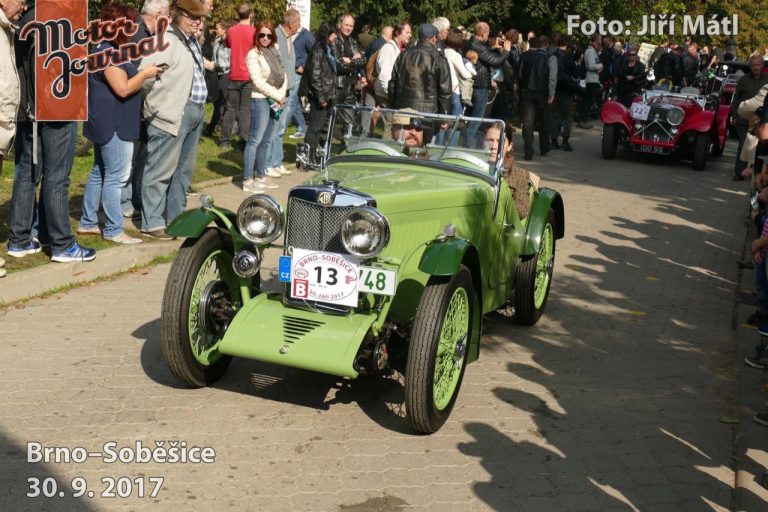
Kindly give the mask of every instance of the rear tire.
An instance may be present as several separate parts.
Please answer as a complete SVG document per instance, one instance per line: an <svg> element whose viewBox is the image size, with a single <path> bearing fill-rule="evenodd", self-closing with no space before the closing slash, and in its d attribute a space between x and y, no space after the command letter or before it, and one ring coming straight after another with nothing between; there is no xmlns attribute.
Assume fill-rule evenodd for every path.
<svg viewBox="0 0 768 512"><path fill-rule="evenodd" d="M606 124L603 129L602 144L602 155L604 159L611 160L615 158L618 147L619 131L620 127L616 124Z"/></svg>
<svg viewBox="0 0 768 512"><path fill-rule="evenodd" d="M703 170L705 168L709 142L709 135L706 133L699 133L696 138L695 142L692 166L694 170L699 171Z"/></svg>
<svg viewBox="0 0 768 512"><path fill-rule="evenodd" d="M554 264L556 243L555 238L555 220L554 213L550 208L547 221L544 227L538 252L532 256L525 257L517 267L515 282L514 299L515 312L514 317L515 321L524 325L533 325L537 323L542 315L547 301L552 280Z"/></svg>
<svg viewBox="0 0 768 512"><path fill-rule="evenodd" d="M712 139L712 149L711 153L713 157L719 157L724 153L725 140L722 146L720 143L718 135L715 133ZM727 141L727 136L726 139Z"/></svg>

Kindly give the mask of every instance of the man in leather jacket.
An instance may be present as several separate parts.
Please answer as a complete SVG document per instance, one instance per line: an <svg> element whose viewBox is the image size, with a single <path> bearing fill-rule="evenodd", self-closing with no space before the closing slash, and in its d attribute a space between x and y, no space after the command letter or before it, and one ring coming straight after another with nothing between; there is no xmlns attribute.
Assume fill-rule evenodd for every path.
<svg viewBox="0 0 768 512"><path fill-rule="evenodd" d="M338 36L333 44L332 50L337 63L336 94L335 103L355 105L356 101L353 88L357 75L363 71L367 62L364 53L357 40L351 35L354 29L355 19L351 14L343 14L339 20L338 29ZM349 124L353 124L353 119L344 119ZM344 111L345 115L351 111Z"/></svg>
<svg viewBox="0 0 768 512"><path fill-rule="evenodd" d="M478 22L475 26L475 35L466 45L465 50L475 50L478 54L478 61L475 66L477 73L474 79L472 98L472 108L467 114L473 117L484 117L485 112L489 97L489 91L491 87L491 80L492 68L498 68L502 67L508 55L511 45L511 41L505 41L502 48L499 44L499 38L495 47L491 48L488 42L490 27L486 22ZM467 134L469 140L475 139L479 126L474 123L469 126Z"/></svg>
<svg viewBox="0 0 768 512"><path fill-rule="evenodd" d="M418 41L417 45L404 51L397 57L388 86L388 107L397 109L411 108L419 112L424 112L446 114L450 112L451 102L451 80L448 62L435 46L439 31L433 24L422 24L418 30Z"/></svg>

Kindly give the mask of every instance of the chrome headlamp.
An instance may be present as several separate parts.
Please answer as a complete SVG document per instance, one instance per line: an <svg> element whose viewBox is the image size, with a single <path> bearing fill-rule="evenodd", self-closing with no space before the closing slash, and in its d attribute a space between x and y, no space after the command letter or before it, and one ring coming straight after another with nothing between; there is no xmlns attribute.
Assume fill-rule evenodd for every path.
<svg viewBox="0 0 768 512"><path fill-rule="evenodd" d="M342 244L349 253L360 258L369 258L378 254L386 247L390 235L388 223L383 215L373 208L369 207L355 208L348 214L342 224L341 233Z"/></svg>
<svg viewBox="0 0 768 512"><path fill-rule="evenodd" d="M667 112L666 120L672 125L677 126L683 121L684 117L684 111L678 107L674 107Z"/></svg>
<svg viewBox="0 0 768 512"><path fill-rule="evenodd" d="M277 201L270 196L263 194L257 194L249 197L242 202L237 213L237 225L243 237L256 244L267 244L272 242L280 236L284 227L284 217L282 209Z"/></svg>

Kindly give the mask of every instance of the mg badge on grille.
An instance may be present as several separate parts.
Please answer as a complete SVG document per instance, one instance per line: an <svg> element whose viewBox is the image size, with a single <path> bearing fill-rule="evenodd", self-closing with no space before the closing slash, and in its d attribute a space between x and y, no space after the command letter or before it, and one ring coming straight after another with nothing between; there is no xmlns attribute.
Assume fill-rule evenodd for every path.
<svg viewBox="0 0 768 512"><path fill-rule="evenodd" d="M324 205L331 204L333 197L332 193L323 191L325 192L320 192L318 199L319 203Z"/></svg>

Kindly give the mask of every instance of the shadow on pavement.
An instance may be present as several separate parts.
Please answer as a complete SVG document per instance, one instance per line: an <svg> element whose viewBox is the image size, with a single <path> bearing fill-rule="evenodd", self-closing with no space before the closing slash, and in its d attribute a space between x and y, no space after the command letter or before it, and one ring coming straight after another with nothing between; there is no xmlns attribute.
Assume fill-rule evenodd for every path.
<svg viewBox="0 0 768 512"><path fill-rule="evenodd" d="M9 511L24 511L29 510L59 512L83 512L96 511L97 507L90 505L95 500L101 500L99 496L104 489L104 485L96 478L90 478L87 482L87 489L95 492L94 498L88 498L86 489L83 497L74 498L75 490L72 486L72 478L63 476L56 471L56 463L28 462L27 443L35 440L13 440L0 431L0 510ZM75 482L75 488L79 489L79 482ZM38 492L39 485L39 496L33 497ZM76 446L66 446L71 449Z"/></svg>
<svg viewBox="0 0 768 512"><path fill-rule="evenodd" d="M736 267L744 237L745 200L723 165L710 163L705 173L696 173L679 165L622 166L621 159L634 157L623 153L615 163L599 166L599 173L586 173L562 160L548 159L544 184L554 188L580 182L618 192L612 200L586 194L570 197L584 202L602 229L587 236L578 232L590 219L565 219L570 258L558 261L547 311L541 323L533 329L512 327L498 315L486 319L484 358L499 350L524 354L506 367L510 377L492 390L517 428L496 428L511 421L503 416L493 425L473 421L463 426L476 440L457 446L465 454L480 458L491 479L474 485L476 495L496 510L543 510L555 510L568 502L570 510L731 510L734 502L734 473L733 444L738 428L719 420L737 415L737 349L732 328ZM641 218L640 203L631 196L656 202L654 219ZM760 497L748 492L747 502L766 504ZM496 335L515 340L513 344L496 339ZM529 442L531 433L541 442Z"/></svg>
<svg viewBox="0 0 768 512"><path fill-rule="evenodd" d="M405 417L403 381L401 374L391 377L362 376L355 379L344 379L330 375L250 360L234 358L223 377L213 385L214 388L251 396L255 399L263 399L326 411L335 404L357 403L361 410L373 421L386 429L407 434L413 433ZM163 357L160 336L160 320L158 319L140 327L131 334L142 341L141 364L146 375L159 385L185 390L185 385L175 379L166 365Z"/></svg>

